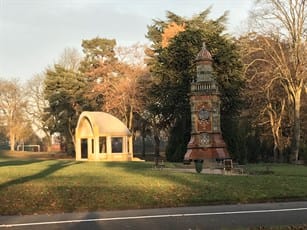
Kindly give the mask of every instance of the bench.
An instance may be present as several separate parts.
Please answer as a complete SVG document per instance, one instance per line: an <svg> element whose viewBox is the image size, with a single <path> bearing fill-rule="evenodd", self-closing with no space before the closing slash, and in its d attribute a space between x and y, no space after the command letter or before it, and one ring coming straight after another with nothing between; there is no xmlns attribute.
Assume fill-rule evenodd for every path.
<svg viewBox="0 0 307 230"><path fill-rule="evenodd" d="M164 163L164 161L159 159L159 157L155 157L154 162L153 168L156 169L162 170L165 166Z"/></svg>
<svg viewBox="0 0 307 230"><path fill-rule="evenodd" d="M233 167L232 171L234 171L236 173L240 174L244 174L244 165L240 165L237 163L233 163Z"/></svg>
<svg viewBox="0 0 307 230"><path fill-rule="evenodd" d="M219 165L222 170L223 168L224 173L228 172L230 173L235 172L233 173L243 174L244 172L244 170L242 166L237 163L233 162L234 161L230 158L223 158L225 159L218 158L216 160Z"/></svg>
<svg viewBox="0 0 307 230"><path fill-rule="evenodd" d="M223 161L224 171L231 172L233 168L233 164L232 159L226 159Z"/></svg>

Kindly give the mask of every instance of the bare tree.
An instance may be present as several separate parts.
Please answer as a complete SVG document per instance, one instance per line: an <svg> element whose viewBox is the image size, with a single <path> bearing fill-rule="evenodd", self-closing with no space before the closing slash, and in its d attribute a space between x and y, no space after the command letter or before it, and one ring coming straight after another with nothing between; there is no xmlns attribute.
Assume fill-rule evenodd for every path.
<svg viewBox="0 0 307 230"><path fill-rule="evenodd" d="M76 48L65 48L61 55L60 55L59 59L57 63L58 64L62 66L66 69L77 71L79 69L81 60L82 60L81 54L79 52Z"/></svg>
<svg viewBox="0 0 307 230"><path fill-rule="evenodd" d="M297 162L299 155L299 151L301 131L301 98L306 84L307 72L306 74L307 57L307 49L306 45L307 29L306 21L307 17L306 4L306 0L257 0L251 18L253 29L260 33L264 34L262 44L262 50L265 54L266 60L270 65L272 75L271 80L278 81L284 89L291 104L293 128L292 142L291 145L292 160ZM251 66L258 60L254 60L249 66Z"/></svg>
<svg viewBox="0 0 307 230"><path fill-rule="evenodd" d="M42 137L43 135L46 139L47 143L47 149L49 152L51 145L51 136L50 131L46 125L44 119L44 117L46 113L46 111L45 111L48 106L48 102L44 98L44 85L45 73L40 73L42 74L37 74L32 77L27 83L27 87L26 89L28 102L27 107L27 112L29 119L32 123L35 132L38 133L42 132Z"/></svg>
<svg viewBox="0 0 307 230"><path fill-rule="evenodd" d="M282 126L285 121L285 114L286 105L288 105L287 94L281 84L281 80L275 76L275 71L272 67L270 56L269 57L263 48L264 40L268 40L270 38L257 34L252 33L240 38L238 44L240 45L242 58L245 65L245 70L244 74L246 79L246 87L244 88L244 92L249 108L247 108L247 113L253 122L253 126L262 128L262 140L269 140L272 136L274 159L276 161L281 160L283 148L287 147L285 139L282 135ZM277 43L271 39L272 44Z"/></svg>
<svg viewBox="0 0 307 230"><path fill-rule="evenodd" d="M27 130L29 124L25 117L25 110L27 102L23 94L22 95L23 90L18 80L14 79L15 80L0 80L0 109L3 122L6 128L7 135L9 138L11 151L14 151L15 147L15 144L18 139L20 140L27 136L29 136Z"/></svg>
<svg viewBox="0 0 307 230"><path fill-rule="evenodd" d="M143 105L140 94L139 88L141 83L139 80L148 74L147 70L141 67L135 66L131 66L124 63L118 63L111 66L113 67L106 67L96 68L96 75L99 74L97 71L102 70L100 74L105 76L99 81L96 81L93 87L93 91L97 93L102 95L103 99L103 104L101 109L114 115L120 118L127 126L132 131L134 117L134 113L138 112L142 109ZM109 70L111 72L104 72Z"/></svg>
<svg viewBox="0 0 307 230"><path fill-rule="evenodd" d="M136 43L129 46L116 46L115 49L116 56L119 62L128 64L128 65L141 67L145 67L145 61L144 63L145 57L145 50L147 49L147 45L145 44L140 43Z"/></svg>
<svg viewBox="0 0 307 230"><path fill-rule="evenodd" d="M127 47L122 46L120 47L116 47L116 55L117 61L109 62L100 61L96 67L87 73L88 77L94 79L90 81L92 84L92 89L89 94L89 98L96 97L100 94L103 101L100 109L116 116L124 122L131 131L133 128L134 114L139 112L143 107L142 98L138 89L141 84L141 79L147 75L148 71L144 63L144 51L145 45L137 43Z"/></svg>

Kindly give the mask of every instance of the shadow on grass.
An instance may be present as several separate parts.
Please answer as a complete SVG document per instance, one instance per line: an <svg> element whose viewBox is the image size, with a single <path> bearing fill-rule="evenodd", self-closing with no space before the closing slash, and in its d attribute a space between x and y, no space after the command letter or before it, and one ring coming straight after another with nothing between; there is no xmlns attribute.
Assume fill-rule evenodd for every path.
<svg viewBox="0 0 307 230"><path fill-rule="evenodd" d="M50 165L45 169L35 174L22 177L3 183L0 186L0 190L8 187L14 185L16 185L28 182L33 180L40 179L46 177L51 174L55 172L64 168L72 165L81 163L82 162L68 161L56 161L54 164ZM22 164L22 161L18 161L14 163L18 163ZM35 163L33 160L28 162L31 163ZM12 164L14 162L13 160Z"/></svg>
<svg viewBox="0 0 307 230"><path fill-rule="evenodd" d="M165 180L175 183L179 185L185 185L191 187L195 187L196 185L194 179L195 176L197 181L207 180L205 179L209 176L205 174L200 174L195 171L191 172L186 172L166 169L158 169L154 168L154 162L107 162L103 165L106 167L113 168L119 168L130 174L141 175L150 179ZM218 176L222 176L220 175L211 175L211 177Z"/></svg>
<svg viewBox="0 0 307 230"><path fill-rule="evenodd" d="M139 170L141 171L143 170L153 168L151 167L155 164L152 162L148 162L130 161L126 162L122 161L123 162L119 161L120 162L113 161L115 162L103 162L103 165L110 168L121 168L126 170L129 172L134 172Z"/></svg>
<svg viewBox="0 0 307 230"><path fill-rule="evenodd" d="M11 160L0 162L0 167L11 166L18 166L27 165L29 164L41 162L41 160L38 160L32 159L30 160Z"/></svg>

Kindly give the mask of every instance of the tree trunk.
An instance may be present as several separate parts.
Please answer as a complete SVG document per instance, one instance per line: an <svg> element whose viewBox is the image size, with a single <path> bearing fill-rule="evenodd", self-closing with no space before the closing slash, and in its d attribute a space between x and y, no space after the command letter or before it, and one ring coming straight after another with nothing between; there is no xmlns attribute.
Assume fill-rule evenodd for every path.
<svg viewBox="0 0 307 230"><path fill-rule="evenodd" d="M271 126L271 130L273 138L273 157L274 157L273 161L276 162L277 162L278 159L279 147L278 132L279 126L277 126L278 123L276 121L273 116L272 112L269 112L270 122Z"/></svg>
<svg viewBox="0 0 307 230"><path fill-rule="evenodd" d="M68 127L68 132L71 139L72 144L75 146L75 139L74 130L75 129L71 128L72 118L69 118Z"/></svg>
<svg viewBox="0 0 307 230"><path fill-rule="evenodd" d="M52 139L51 135L48 134L46 137L47 141L47 152L51 152L52 148Z"/></svg>
<svg viewBox="0 0 307 230"><path fill-rule="evenodd" d="M131 106L130 108L129 117L128 128L131 132L133 129L133 106Z"/></svg>
<svg viewBox="0 0 307 230"><path fill-rule="evenodd" d="M300 116L301 98L301 89L299 89L295 92L294 97L294 122L293 133L291 149L291 153L292 157L291 160L295 162L299 161L298 160L300 144Z"/></svg>
<svg viewBox="0 0 307 230"><path fill-rule="evenodd" d="M267 108L268 108L268 114L270 121L271 128L273 139L274 144L273 151L274 162L276 162L281 159L282 147L280 137L282 116L283 116L285 105L285 101L283 98L281 102L281 107L279 112L275 110L274 111L270 102Z"/></svg>
<svg viewBox="0 0 307 230"><path fill-rule="evenodd" d="M9 136L10 142L10 150L13 151L15 150L15 134L12 132L10 132L10 138Z"/></svg>
<svg viewBox="0 0 307 230"><path fill-rule="evenodd" d="M142 149L141 153L142 151L142 156L145 156L146 152L146 142L145 144L146 139L146 135L142 134Z"/></svg>
<svg viewBox="0 0 307 230"><path fill-rule="evenodd" d="M159 133L156 127L154 127L154 134L155 146L154 148L155 156L158 157L160 156L160 142Z"/></svg>

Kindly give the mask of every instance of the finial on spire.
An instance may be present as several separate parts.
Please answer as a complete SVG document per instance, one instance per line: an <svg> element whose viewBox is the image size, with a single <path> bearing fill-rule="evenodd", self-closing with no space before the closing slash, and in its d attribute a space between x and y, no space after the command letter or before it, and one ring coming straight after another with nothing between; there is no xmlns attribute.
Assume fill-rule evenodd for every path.
<svg viewBox="0 0 307 230"><path fill-rule="evenodd" d="M202 43L203 47L201 48L206 49L206 43L204 42Z"/></svg>

